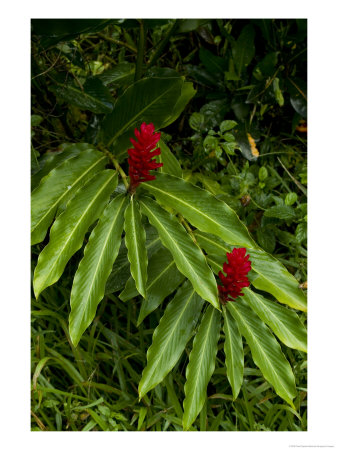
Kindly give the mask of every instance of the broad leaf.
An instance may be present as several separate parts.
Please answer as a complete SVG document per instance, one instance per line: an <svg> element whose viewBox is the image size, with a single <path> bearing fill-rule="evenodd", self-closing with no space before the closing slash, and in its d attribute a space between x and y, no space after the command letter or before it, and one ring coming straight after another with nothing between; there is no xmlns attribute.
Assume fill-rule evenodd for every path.
<svg viewBox="0 0 338 450"><path fill-rule="evenodd" d="M196 324L202 308L203 301L195 292L189 281L186 281L182 287L178 290L176 295L173 300L169 303L161 320L153 335L153 341L147 353L147 365L143 371L141 380L139 384L139 397L141 398L150 390L160 383L175 365L179 359L187 343L191 336L192 331Z"/></svg>
<svg viewBox="0 0 338 450"><path fill-rule="evenodd" d="M105 296L123 289L126 283L130 276L130 265L127 254L127 249L125 245L125 240L123 239L119 253L114 264L113 269L106 283ZM146 229L146 249L149 259L154 254L162 247L161 242L156 229L149 225L145 227Z"/></svg>
<svg viewBox="0 0 338 450"><path fill-rule="evenodd" d="M48 229L53 219L59 205L66 202L87 180L104 167L107 161L106 157L98 152L90 149L85 151L80 155L67 160L53 170L45 177L41 181L39 186L33 191L31 201L32 216L31 219L31 244L33 245L42 241L45 237Z"/></svg>
<svg viewBox="0 0 338 450"><path fill-rule="evenodd" d="M239 37L233 46L232 51L233 56L238 75L241 75L243 69L247 67L253 58L255 54L255 49L254 42L255 32L254 28L251 24L247 24L249 25L244 26L241 32Z"/></svg>
<svg viewBox="0 0 338 450"><path fill-rule="evenodd" d="M159 142L159 146L161 150L161 154L157 156L157 161L163 163L163 166L159 168L159 172L164 172L178 177L182 177L182 169L179 162L178 161L170 150L164 142L165 141L161 140Z"/></svg>
<svg viewBox="0 0 338 450"><path fill-rule="evenodd" d="M294 376L290 365L282 352L279 344L267 327L255 313L246 305L242 298L237 302L228 302L226 307L236 321L239 329L241 333L245 338L250 348L254 362L259 368L266 379L274 388L277 394L281 397L293 407L293 399L296 395L296 389Z"/></svg>
<svg viewBox="0 0 338 450"><path fill-rule="evenodd" d="M193 83L189 82L184 82L182 86L181 93L182 94L178 97L177 101L172 110L170 117L162 123L161 128L164 128L169 125L177 119L181 114L188 103L194 96L196 93L196 91L193 86Z"/></svg>
<svg viewBox="0 0 338 450"><path fill-rule="evenodd" d="M112 112L106 117L102 124L102 130L104 142L110 147L114 144L112 150L117 157L124 157L127 155L126 151L130 145L130 137L134 137L134 128L139 126L143 121L147 123L152 122L157 130L162 127L163 122L168 123L172 111L177 101L181 94L183 80L178 78L154 78L142 79L131 86L119 97Z"/></svg>
<svg viewBox="0 0 338 450"><path fill-rule="evenodd" d="M207 386L215 368L215 363L221 322L220 321L221 315L216 309L209 306L204 315L197 333L194 339L193 348L189 357L189 362L186 371L186 382L184 387L185 397L183 404L184 412L182 421L184 430L188 430L201 410L206 399L207 390Z"/></svg>
<svg viewBox="0 0 338 450"><path fill-rule="evenodd" d="M227 376L231 386L233 394L233 400L236 399L240 391L243 381L244 361L244 357L242 337L238 329L237 323L227 311L226 308L222 307L224 319L224 329L225 338L224 349L226 357Z"/></svg>
<svg viewBox="0 0 338 450"><path fill-rule="evenodd" d="M247 288L243 289L243 291L245 300L251 308L272 330L283 343L289 347L306 352L307 350L307 334L304 326L295 312L273 302L254 292Z"/></svg>
<svg viewBox="0 0 338 450"><path fill-rule="evenodd" d="M113 98L109 91L97 77L92 77L87 79L82 88L77 85L69 83L67 84L60 84L49 87L50 90L59 98L84 110L88 110L98 114L103 113L110 113L113 108Z"/></svg>
<svg viewBox="0 0 338 450"><path fill-rule="evenodd" d="M82 152L93 147L92 145L85 143L77 143L75 144L70 144L62 146L61 151L54 152L50 152L43 155L43 157L39 159L40 170L33 175L31 179L31 189L34 190L38 186L40 182L51 170L55 168L61 164L66 160L78 155Z"/></svg>
<svg viewBox="0 0 338 450"><path fill-rule="evenodd" d="M230 244L251 247L255 247L255 243L251 238L245 226L239 219L235 212L225 203L217 199L208 192L181 179L165 173L157 173L156 179L149 182L143 183L144 188L156 196L156 198L164 204L171 207L180 213L196 227L203 231L212 233L217 235Z"/></svg>
<svg viewBox="0 0 338 450"><path fill-rule="evenodd" d="M141 219L141 215L137 199L136 201L133 195L129 204L125 211L125 222L124 226L125 232L125 243L128 250L128 257L130 264L130 269L132 276L135 281L136 287L139 293L144 297L146 296L147 269L148 259L145 245L146 239L146 234Z"/></svg>
<svg viewBox="0 0 338 450"><path fill-rule="evenodd" d="M83 258L80 263L74 279L70 300L71 308L71 312L69 318L69 329L71 338L74 345L77 345L83 333L94 319L97 307L104 295L106 281L112 269L113 264L117 256L120 246L124 220L123 212L127 203L127 197L121 194L108 204L100 218L98 223L90 236L88 243L85 248Z"/></svg>
<svg viewBox="0 0 338 450"><path fill-rule="evenodd" d="M99 173L86 183L76 195L68 204L66 210L58 216L50 231L50 240L48 244L39 255L38 263L35 270L33 284L36 297L47 287L56 282L62 274L67 263L74 253L81 248L85 234L89 227L101 214L117 184L117 172L110 170L106 170Z"/></svg>
<svg viewBox="0 0 338 450"><path fill-rule="evenodd" d="M260 249L254 249L250 248L248 251L252 265L253 272L256 272L256 277L253 277L251 282L257 288L270 293L280 302L286 304L290 307L304 311L307 309L305 295L299 287L299 283L287 270L279 261L267 253ZM219 255L216 262L220 265L217 272L222 269L222 265L225 261L226 252L230 252L233 247L228 245L216 236L211 235L197 231L195 236L200 246L210 255Z"/></svg>
<svg viewBox="0 0 338 450"><path fill-rule="evenodd" d="M122 62L116 66L111 69L106 70L101 74L97 76L102 82L106 86L120 87L130 83L133 80L135 71L135 65L128 62Z"/></svg>
<svg viewBox="0 0 338 450"><path fill-rule="evenodd" d="M147 216L150 222L157 230L163 244L171 253L179 270L190 280L197 293L204 299L210 302L214 307L219 309L218 293L215 279L211 270L207 264L205 257L199 247L195 245L191 237L177 219L162 208L155 201L145 197L140 200L142 212Z"/></svg>

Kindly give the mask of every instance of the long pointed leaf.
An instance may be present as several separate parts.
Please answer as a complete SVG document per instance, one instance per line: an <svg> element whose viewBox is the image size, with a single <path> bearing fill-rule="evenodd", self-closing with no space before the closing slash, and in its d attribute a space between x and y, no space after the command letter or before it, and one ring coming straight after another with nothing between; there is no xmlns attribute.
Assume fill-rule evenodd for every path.
<svg viewBox="0 0 338 450"><path fill-rule="evenodd" d="M124 226L125 232L125 243L128 250L128 257L130 264L130 270L135 282L138 291L144 298L146 294L147 270L148 260L145 244L146 240L146 234L142 222L138 203L132 195L130 202L125 211L125 222Z"/></svg>
<svg viewBox="0 0 338 450"><path fill-rule="evenodd" d="M224 349L226 357L227 376L231 385L233 394L233 400L236 399L240 391L243 381L244 361L244 357L242 337L238 329L237 323L223 306L224 326L224 330L225 338Z"/></svg>
<svg viewBox="0 0 338 450"><path fill-rule="evenodd" d="M256 247L245 226L239 219L236 213L225 203L217 199L208 192L181 179L172 175L158 172L154 181L144 183L143 187L153 194L162 202L179 212L192 224L199 229L203 231L215 234L231 244L249 247Z"/></svg>
<svg viewBox="0 0 338 450"><path fill-rule="evenodd" d="M242 297L237 303L228 302L227 308L237 323L241 333L245 338L250 348L254 362L259 368L266 379L274 388L277 394L293 407L293 399L296 395L295 379L289 363L282 352L279 344L262 320L246 305Z"/></svg>
<svg viewBox="0 0 338 450"><path fill-rule="evenodd" d="M194 290L189 281L186 281L182 287L178 290L176 295L173 300L169 303L161 320L153 335L153 341L147 353L147 365L143 371L141 380L139 384L139 397L141 398L150 390L160 383L175 365L179 359L187 343L191 336L192 331L197 322L203 303L203 301Z"/></svg>
<svg viewBox="0 0 338 450"><path fill-rule="evenodd" d="M248 251L253 270L257 276L252 279L252 284L257 288L270 293L280 302L286 304L290 307L304 311L307 310L305 295L299 287L299 283L286 269L278 260L260 249L252 249L251 247ZM232 247L216 236L196 231L195 236L200 246L209 254L222 256L221 264L225 261L226 252L230 252ZM219 270L223 270L220 265Z"/></svg>
<svg viewBox="0 0 338 450"><path fill-rule="evenodd" d="M215 368L215 363L217 351L217 345L219 337L221 324L220 320L221 316L219 311L209 306L204 315L197 333L194 339L193 348L189 357L189 362L186 371L186 382L184 387L185 397L183 404L184 412L182 421L184 430L188 430L195 420L201 410L206 399L207 390L207 386Z"/></svg>
<svg viewBox="0 0 338 450"><path fill-rule="evenodd" d="M31 219L31 244L33 245L42 241L45 237L48 229L53 219L59 205L71 197L87 180L104 167L107 161L106 157L98 152L91 149L85 151L81 154L63 162L60 166L57 167L41 180L40 185L33 191L31 201L32 216Z"/></svg>
<svg viewBox="0 0 338 450"><path fill-rule="evenodd" d="M246 288L243 291L245 300L251 308L272 330L283 343L291 348L297 349L306 352L307 350L307 334L304 326L295 312L273 302L254 292Z"/></svg>
<svg viewBox="0 0 338 450"><path fill-rule="evenodd" d="M74 279L71 295L71 312L69 318L69 328L72 341L76 347L83 333L94 319L97 307L104 295L105 285L117 255L120 246L124 220L124 211L127 201L127 197L122 194L114 199L105 209L98 223L92 232L84 251L84 256L80 263Z"/></svg>
<svg viewBox="0 0 338 450"><path fill-rule="evenodd" d="M67 208L56 220L50 231L50 241L40 254L34 275L34 291L37 299L42 290L56 282L62 274L67 263L73 254L81 248L85 234L91 224L99 217L108 201L110 195L116 187L117 183L117 172L110 170L106 170L99 173L86 184L67 205Z"/></svg>
<svg viewBox="0 0 338 450"><path fill-rule="evenodd" d="M205 257L198 246L196 246L191 238L182 225L177 220L177 219L162 208L154 201L145 197L140 200L142 212L147 215L151 224L156 227L163 245L166 246L171 253L179 270L190 280L197 293L204 299L210 302L214 307L219 309L219 302L216 282L212 272L207 263Z"/></svg>

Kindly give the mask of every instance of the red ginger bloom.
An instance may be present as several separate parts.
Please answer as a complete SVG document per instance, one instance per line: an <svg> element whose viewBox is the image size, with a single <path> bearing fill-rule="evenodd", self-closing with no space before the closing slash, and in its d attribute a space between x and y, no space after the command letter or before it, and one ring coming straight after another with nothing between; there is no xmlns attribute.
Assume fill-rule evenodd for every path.
<svg viewBox="0 0 338 450"><path fill-rule="evenodd" d="M227 254L228 264L224 262L223 271L227 274L227 278L220 270L218 275L223 285L224 286L218 285L218 289L221 303L224 304L228 301L233 301L239 296L243 296L241 289L250 285L247 275L251 268L251 263L249 259L250 254L245 256L246 250L245 248L234 248L232 252Z"/></svg>
<svg viewBox="0 0 338 450"><path fill-rule="evenodd" d="M149 171L163 166L163 163L157 163L153 157L161 153L160 148L156 148L158 142L161 136L161 132L154 133L155 128L153 123L147 124L143 122L140 128L140 132L136 127L134 132L137 140L130 138L131 143L133 144L133 148L128 149L129 159L128 157L130 182L130 190L132 193L141 182L153 180L157 177L150 175Z"/></svg>

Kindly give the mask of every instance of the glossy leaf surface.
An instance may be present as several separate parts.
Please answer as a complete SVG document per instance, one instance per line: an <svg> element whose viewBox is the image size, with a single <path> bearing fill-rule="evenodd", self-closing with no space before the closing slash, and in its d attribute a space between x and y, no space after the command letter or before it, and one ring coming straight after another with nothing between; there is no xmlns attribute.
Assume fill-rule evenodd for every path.
<svg viewBox="0 0 338 450"><path fill-rule="evenodd" d="M164 122L170 122L171 112L180 96L183 80L179 78L154 78L142 79L131 86L119 97L112 112L106 117L102 124L102 131L104 140L107 146L114 145L112 150L116 156L121 157L127 156L126 152L130 145L130 137L134 137L134 128L139 127L142 122L153 123L156 129L160 128Z"/></svg>
<svg viewBox="0 0 338 450"><path fill-rule="evenodd" d="M104 295L106 281L112 269L113 264L117 256L120 246L124 220L123 214L127 203L127 197L122 194L113 199L105 209L98 223L90 236L88 243L85 248L83 258L80 263L74 279L70 300L71 308L71 312L69 318L69 328L72 341L76 347L83 333L94 319L97 307Z"/></svg>
<svg viewBox="0 0 338 450"><path fill-rule="evenodd" d="M151 389L161 382L178 361L191 335L193 329L198 319L204 301L197 295L189 281L186 281L182 287L178 290L176 295L173 300L169 303L162 317L158 326L154 331L152 344L147 353L147 365L143 371L141 380L139 384L139 397L141 398Z"/></svg>
<svg viewBox="0 0 338 450"><path fill-rule="evenodd" d="M53 170L45 177L41 181L39 186L32 192L31 205L32 214L31 221L31 245L41 242L45 237L48 229L60 204L66 202L87 180L104 167L107 161L106 157L100 153L91 149L85 151L80 155L67 160Z"/></svg>
<svg viewBox="0 0 338 450"><path fill-rule="evenodd" d="M215 279L211 270L207 264L205 257L199 247L195 245L191 238L182 225L177 220L177 219L162 208L154 201L149 198L144 197L140 202L142 211L148 218L150 222L157 230L163 244L171 253L179 270L190 280L197 293L204 299L210 302L215 308L219 308L218 293Z"/></svg>
<svg viewBox="0 0 338 450"><path fill-rule="evenodd" d="M238 329L237 323L227 311L225 307L223 307L224 326L223 328L225 336L224 350L226 357L227 376L231 386L234 400L236 399L240 391L243 381L244 361L244 357L242 337Z"/></svg>
<svg viewBox="0 0 338 450"><path fill-rule="evenodd" d="M269 300L247 288L243 289L244 297L243 297L252 310L268 325L280 340L286 345L291 348L297 349L306 352L307 350L307 334L304 326L295 312Z"/></svg>
<svg viewBox="0 0 338 450"><path fill-rule="evenodd" d="M135 281L136 287L139 293L144 297L146 296L147 269L148 259L145 245L146 239L146 234L141 219L141 215L138 202L137 202L132 195L130 202L125 211L125 221L124 225L125 233L125 243L128 250L128 257L130 264L130 269L132 276Z"/></svg>
<svg viewBox="0 0 338 450"><path fill-rule="evenodd" d="M101 214L117 184L117 173L112 170L106 170L99 173L84 186L68 204L66 210L58 216L50 231L50 239L48 244L40 254L34 274L34 279L33 284L36 297L47 287L56 282L62 274L67 263L74 253L81 248L85 234L89 227Z"/></svg>
<svg viewBox="0 0 338 450"><path fill-rule="evenodd" d="M239 219L236 213L225 203L217 199L208 192L181 179L165 173L157 173L156 179L149 182L143 183L143 187L156 196L157 199L179 212L196 227L203 231L215 234L223 239L230 244L251 247L255 247L255 244L251 238L245 226Z"/></svg>
<svg viewBox="0 0 338 450"><path fill-rule="evenodd" d="M227 307L230 313L236 321L241 334L244 336L250 348L254 362L259 368L266 379L274 388L277 394L293 407L293 399L296 395L295 379L289 363L282 352L279 344L262 320L246 305L243 299L237 302L228 302Z"/></svg>
<svg viewBox="0 0 338 450"><path fill-rule="evenodd" d="M182 177L182 169L179 162L162 139L159 142L159 146L161 150L161 154L157 156L157 161L163 163L163 166L159 168L159 172L164 172L173 175L177 177Z"/></svg>
<svg viewBox="0 0 338 450"><path fill-rule="evenodd" d="M188 430L201 410L205 401L207 392L207 386L214 371L217 351L217 345L219 337L221 324L220 320L221 316L220 312L209 306L204 315L193 343L193 348L189 357L189 362L186 371L186 383L184 387L185 397L183 404L184 411L183 418L183 429Z"/></svg>

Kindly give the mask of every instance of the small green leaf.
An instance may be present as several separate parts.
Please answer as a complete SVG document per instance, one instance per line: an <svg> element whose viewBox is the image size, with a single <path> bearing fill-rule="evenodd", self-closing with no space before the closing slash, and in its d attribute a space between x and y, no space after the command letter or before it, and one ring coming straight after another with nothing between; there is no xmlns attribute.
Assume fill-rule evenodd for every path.
<svg viewBox="0 0 338 450"><path fill-rule="evenodd" d="M146 294L147 270L148 260L145 244L146 240L146 234L142 222L139 207L137 200L136 201L133 195L129 204L125 211L125 222L124 226L125 232L125 241L128 252L128 257L130 264L130 270L135 282L138 291L144 298Z"/></svg>
<svg viewBox="0 0 338 450"><path fill-rule="evenodd" d="M222 121L220 125L220 129L221 133L223 133L232 129L236 126L237 126L237 122L232 120L224 120L226 121Z"/></svg>
<svg viewBox="0 0 338 450"><path fill-rule="evenodd" d="M295 203L296 203L298 199L298 195L294 192L291 192L287 194L285 198L285 205L291 206Z"/></svg>
<svg viewBox="0 0 338 450"><path fill-rule="evenodd" d="M220 320L221 316L219 311L209 306L204 314L197 333L194 339L193 348L189 357L189 362L186 371L186 382L184 387L185 397L183 404L184 413L182 421L183 425L183 430L188 430L193 423L200 412L206 399L207 390L207 386L214 371L217 351L217 345L219 337L221 324Z"/></svg>
<svg viewBox="0 0 338 450"><path fill-rule="evenodd" d="M153 341L147 353L147 365L143 371L141 380L139 384L139 397L141 398L150 390L160 383L175 365L179 359L187 343L191 336L192 331L196 324L202 308L203 301L195 292L189 281L186 281L182 287L178 290L176 295L173 300L169 303L162 317L158 326L155 330L153 336Z"/></svg>
<svg viewBox="0 0 338 450"><path fill-rule="evenodd" d="M267 217L272 217L284 220L289 220L294 219L296 218L296 214L294 210L291 206L285 205L276 205L271 207L264 212L264 216Z"/></svg>

